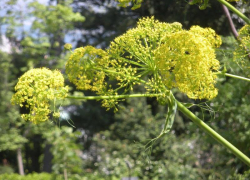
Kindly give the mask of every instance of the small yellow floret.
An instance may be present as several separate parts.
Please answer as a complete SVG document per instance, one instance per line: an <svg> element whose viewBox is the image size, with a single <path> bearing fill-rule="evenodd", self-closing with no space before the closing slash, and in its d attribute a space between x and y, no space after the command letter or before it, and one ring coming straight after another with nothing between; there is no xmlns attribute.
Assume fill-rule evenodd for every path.
<svg viewBox="0 0 250 180"><path fill-rule="evenodd" d="M64 46L65 49L67 50L71 50L72 49L72 45L68 43L67 42Z"/></svg>

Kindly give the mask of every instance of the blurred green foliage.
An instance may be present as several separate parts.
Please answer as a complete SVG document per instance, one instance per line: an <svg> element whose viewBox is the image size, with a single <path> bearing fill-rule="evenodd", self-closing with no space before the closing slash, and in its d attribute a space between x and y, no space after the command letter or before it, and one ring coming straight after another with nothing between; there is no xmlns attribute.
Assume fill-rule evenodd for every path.
<svg viewBox="0 0 250 180"><path fill-rule="evenodd" d="M47 143L52 145L52 146L50 150L53 156L52 164L53 163L52 169L54 173L58 174L62 174L67 173L70 178L71 174L76 174L81 173L82 167L82 161L80 157L81 153L81 149L79 144L78 146L76 143L77 136L80 136L79 132L74 132L73 134L73 129L69 127L63 127L59 128L54 128L53 131L48 131L43 134L44 138L46 139Z"/></svg>
<svg viewBox="0 0 250 180"><path fill-rule="evenodd" d="M0 177L2 173L3 174L10 174L14 173L14 169L10 166L0 166Z"/></svg>
<svg viewBox="0 0 250 180"><path fill-rule="evenodd" d="M0 176L0 180L65 180L63 176L61 175L45 173L32 173L24 176L22 176L18 174L1 174ZM82 176L76 175L68 178L68 180L101 180L105 180L105 178L103 178L95 174L91 174L89 173ZM120 180L114 177L110 177L110 180Z"/></svg>
<svg viewBox="0 0 250 180"><path fill-rule="evenodd" d="M0 129L1 133L0 140L0 151L9 150L14 150L20 147L26 142L27 142L27 139L21 135L21 131L17 128L10 129L10 127L16 127L20 126L19 114L17 108L12 106L10 102L10 100L13 94L12 91L13 84L15 76L11 73L14 69L13 65L11 61L12 56L8 54L0 51L0 72L2 72L0 78L0 100L1 98L0 105L0 122L1 126Z"/></svg>
<svg viewBox="0 0 250 180"><path fill-rule="evenodd" d="M197 139L195 137L187 139L179 139L174 130L173 129L170 133L154 143L150 149L146 150L144 145L151 139L157 137L161 130L165 120L165 113L163 109L155 115L152 115L151 107L147 104L146 99L143 98L139 99L129 99L126 106L122 106L116 115L116 122L110 126L110 129L101 133L96 136L96 140L100 147L101 160L95 164L99 169L102 174L110 174L115 175L119 178L124 176L128 177L130 171L131 176L136 176L140 179L150 179L154 180L161 179L198 179L202 177L197 167L198 163L195 155L197 149L195 143ZM179 121L183 121L180 118Z"/></svg>

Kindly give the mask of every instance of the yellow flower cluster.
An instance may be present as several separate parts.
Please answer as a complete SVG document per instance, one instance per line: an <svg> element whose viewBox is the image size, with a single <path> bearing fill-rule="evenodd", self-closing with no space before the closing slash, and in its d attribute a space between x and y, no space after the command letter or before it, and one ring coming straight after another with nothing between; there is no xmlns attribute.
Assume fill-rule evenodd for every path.
<svg viewBox="0 0 250 180"><path fill-rule="evenodd" d="M162 43L162 39L168 34L171 34L182 30L182 25L179 23L171 23L173 24L166 23L162 23L152 18L144 18L140 19L138 23L136 28L128 30L126 33L118 37L112 42L108 51L110 58L114 61L113 66L116 67L116 71L122 71L125 73L121 77L119 81L123 82L132 80L135 84L136 79L131 79L132 76L138 79L149 74L153 74L157 75L158 71L156 64L155 57L155 52L159 47ZM124 71L125 68L126 74ZM137 81L138 83L141 81Z"/></svg>
<svg viewBox="0 0 250 180"><path fill-rule="evenodd" d="M221 39L210 29L204 29L196 26L185 32L185 30L167 35L162 42L164 42L155 53L157 65L158 67L164 83L169 88L176 87L182 92L188 95L189 98L196 99L210 99L214 98L217 94L217 89L214 87L216 76L213 72L218 71L219 67L219 61L215 57L215 52L213 47L218 47L221 43Z"/></svg>
<svg viewBox="0 0 250 180"><path fill-rule="evenodd" d="M66 73L68 74L70 81L74 83L78 89L95 91L97 94L109 96L127 92L133 90L134 86L143 84L148 93L155 93L168 94L172 88L177 88L191 98L196 99L213 99L217 94L217 89L214 87L216 76L214 72L219 70L219 63L216 59L214 49L221 45L221 38L211 29L194 26L188 31L182 29L181 23L162 23L152 18L143 18L139 20L136 28L131 29L111 42L110 48L105 51L90 46L75 49L71 55L66 65ZM118 100L114 99L108 99L103 101L103 106L110 108L116 106ZM110 80L116 80L110 84Z"/></svg>
<svg viewBox="0 0 250 180"><path fill-rule="evenodd" d="M198 26L192 26L189 31L190 32L195 35L204 37L206 42L207 41L208 41L212 47L212 48L216 48L220 47L220 46L222 43L221 37L220 36L216 34L214 30L210 28L202 28Z"/></svg>
<svg viewBox="0 0 250 180"><path fill-rule="evenodd" d="M66 64L66 72L70 81L75 84L78 89L85 90L89 90L98 92L105 88L106 84L104 80L105 78L105 73L103 69L108 66L108 57L106 52L100 49L97 49L91 46L87 46L83 48L83 47L75 49L74 51L69 58Z"/></svg>
<svg viewBox="0 0 250 180"><path fill-rule="evenodd" d="M60 71L56 70L52 71L46 68L42 68L38 69L32 69L27 72L20 77L17 84L15 88L16 93L12 96L12 104L18 104L22 107L24 106L30 110L30 114L22 114L22 118L30 121L36 124L40 122L48 120L51 112L50 107L50 101L54 102L58 99L63 99L67 96L68 88L67 86L64 86L64 79ZM59 112L55 112L52 114L55 118L59 116Z"/></svg>

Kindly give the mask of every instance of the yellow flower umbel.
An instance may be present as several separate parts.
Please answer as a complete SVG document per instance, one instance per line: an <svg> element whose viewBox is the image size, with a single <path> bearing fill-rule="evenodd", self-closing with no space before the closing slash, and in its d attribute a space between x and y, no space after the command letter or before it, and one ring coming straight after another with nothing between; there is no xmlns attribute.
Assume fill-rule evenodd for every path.
<svg viewBox="0 0 250 180"><path fill-rule="evenodd" d="M32 69L27 72L20 77L17 84L15 88L16 93L12 96L12 104L18 104L22 107L24 106L30 110L30 114L23 114L21 115L23 119L28 120L36 124L40 122L45 121L49 119L49 114L51 113L50 106L50 101L54 102L58 99L63 99L67 96L68 88L64 86L64 79L60 71L56 70L52 71L46 68L39 69ZM54 118L59 116L59 112L54 112L53 114Z"/></svg>
<svg viewBox="0 0 250 180"><path fill-rule="evenodd" d="M157 64L164 83L168 88L176 87L182 92L186 94L189 98L196 99L210 99L214 98L217 94L217 89L214 87L216 76L214 72L218 71L219 67L219 62L220 61L216 60L214 48L220 46L221 40L219 36L215 34L213 30L209 28L202 28L197 26L193 26L189 31L182 30L182 31L166 35L162 41L163 43L159 47L155 54Z"/></svg>
<svg viewBox="0 0 250 180"><path fill-rule="evenodd" d="M107 65L108 67L108 57L106 52L100 49L97 49L91 46L87 46L83 48L83 47L75 49L74 51L69 58L66 64L66 72L70 81L75 84L78 89L85 90L90 90L98 92L105 88L105 81L104 83L105 73L101 70L104 69Z"/></svg>
<svg viewBox="0 0 250 180"><path fill-rule="evenodd" d="M145 79L146 76L148 80L145 85L148 93L165 93L166 89L163 84L161 80L161 76L159 74L159 70L156 64L155 53L156 51L162 43L162 39L168 34L171 34L177 32L182 31L182 25L179 23L164 23L157 21L153 17L149 18L141 18L137 24L137 27L129 30L124 34L118 37L112 42L108 51L110 58L113 62L112 65L113 67L119 75L116 76L117 81L119 81L119 85L125 87L129 87L133 86L137 84L140 85L141 83L140 79Z"/></svg>
<svg viewBox="0 0 250 180"><path fill-rule="evenodd" d="M112 77L112 72L115 72L115 70L111 70L109 66L112 61L110 61L109 57L106 51L99 49L97 49L91 46L84 47L78 48L73 51L66 64L66 73L69 79L78 89L83 90L90 90L95 92L99 95L112 95L116 94L114 90L107 84L108 78ZM107 99L102 101L103 106L109 109L116 106L117 100ZM114 77L118 74L113 74Z"/></svg>

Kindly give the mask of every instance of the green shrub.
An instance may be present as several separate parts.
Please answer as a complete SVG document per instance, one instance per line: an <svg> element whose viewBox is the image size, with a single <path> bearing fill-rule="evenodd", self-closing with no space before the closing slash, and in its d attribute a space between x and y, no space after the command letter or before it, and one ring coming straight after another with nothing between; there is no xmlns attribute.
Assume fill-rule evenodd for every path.
<svg viewBox="0 0 250 180"><path fill-rule="evenodd" d="M8 173L9 174L14 173L14 171L12 167L10 166L0 166L0 174L3 174Z"/></svg>
<svg viewBox="0 0 250 180"><path fill-rule="evenodd" d="M27 175L23 176L22 176L18 174L4 174L0 175L0 180L63 180L62 176L55 175L47 173L34 173L30 174Z"/></svg>
<svg viewBox="0 0 250 180"><path fill-rule="evenodd" d="M64 180L64 179L63 175L59 175L46 173L31 173L33 174L28 174L24 176L22 176L18 174L1 174L0 176L0 180ZM68 177L68 180L97 180L95 179L101 180L105 180L106 178L100 176L95 174L89 174L89 173L83 176L75 174L70 177ZM118 179L113 177L109 177L110 180L118 180Z"/></svg>

